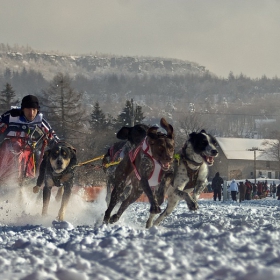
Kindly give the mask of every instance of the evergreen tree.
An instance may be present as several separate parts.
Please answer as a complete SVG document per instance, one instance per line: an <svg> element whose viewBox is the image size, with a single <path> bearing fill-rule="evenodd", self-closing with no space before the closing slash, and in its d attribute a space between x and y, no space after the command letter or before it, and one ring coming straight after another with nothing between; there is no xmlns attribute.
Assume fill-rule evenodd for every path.
<svg viewBox="0 0 280 280"><path fill-rule="evenodd" d="M128 100L127 99L125 106L121 112L118 116L117 126L131 126L132 124L132 114L133 116L132 109L132 103Z"/></svg>
<svg viewBox="0 0 280 280"><path fill-rule="evenodd" d="M0 110L1 114L11 109L11 105L12 106L18 105L20 101L17 99L18 100L14 100L16 96L15 92L12 87L11 84L7 83L5 86L5 88L1 91L0 102Z"/></svg>
<svg viewBox="0 0 280 280"><path fill-rule="evenodd" d="M117 126L133 126L136 124L140 123L144 120L145 116L144 116L142 111L142 107L138 105L137 105L135 110L133 100L132 98L131 101L127 100L125 106L125 107L119 115L118 117Z"/></svg>
<svg viewBox="0 0 280 280"><path fill-rule="evenodd" d="M138 124L142 123L145 118L145 117L142 111L142 107L138 105L137 105L135 110L134 119L134 124Z"/></svg>
<svg viewBox="0 0 280 280"><path fill-rule="evenodd" d="M84 118L87 117L82 114L81 103L82 94L74 90L71 86L71 80L69 76L59 73L54 77L47 90L43 92L42 103L44 108L47 113L47 118L52 125L59 137L62 139L69 141L74 145L75 139L80 139L80 133L83 126Z"/></svg>
<svg viewBox="0 0 280 280"><path fill-rule="evenodd" d="M91 119L90 124L93 131L100 131L105 129L107 125L107 123L105 115L101 109L99 105L99 102L96 102L94 106L94 107L93 111L91 115Z"/></svg>

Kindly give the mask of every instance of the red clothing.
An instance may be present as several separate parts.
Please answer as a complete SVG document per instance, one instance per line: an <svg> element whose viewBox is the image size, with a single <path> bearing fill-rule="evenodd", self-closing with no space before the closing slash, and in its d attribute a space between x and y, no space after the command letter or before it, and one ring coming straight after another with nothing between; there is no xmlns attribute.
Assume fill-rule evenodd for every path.
<svg viewBox="0 0 280 280"><path fill-rule="evenodd" d="M37 176L37 172L42 159L45 147L49 140L56 136L53 132L41 113L37 114L33 121L28 121L20 111L15 111L19 114L11 114L12 110L0 116L0 181L0 185L3 183L7 183L12 179L21 183L24 178L33 178Z"/></svg>

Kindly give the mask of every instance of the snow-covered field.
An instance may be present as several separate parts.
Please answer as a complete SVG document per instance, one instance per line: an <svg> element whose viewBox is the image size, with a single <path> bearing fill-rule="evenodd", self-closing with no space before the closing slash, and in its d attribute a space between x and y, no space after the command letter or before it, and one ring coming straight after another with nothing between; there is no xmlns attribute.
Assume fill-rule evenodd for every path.
<svg viewBox="0 0 280 280"><path fill-rule="evenodd" d="M0 200L0 271L1 279L49 280L58 279L93 279L97 280L128 279L191 279L195 280L204 279L249 279L260 280L267 279L271 280L280 278L280 201L270 198L242 202L241 204L228 201L224 202L214 202L210 200L199 200L200 208L197 212L189 212L184 201L180 203L175 211L164 222L161 226L145 230L145 223L148 216L149 204L140 202L132 204L117 224L109 225L103 225L102 220L105 209L104 196L103 192L95 203L84 202L78 195L73 195L66 213L66 219L75 227L67 229L57 229L51 225L57 213L58 205L52 197L48 218L42 218L40 214L42 205L42 201L36 201L36 195L30 192L26 192L22 206L18 201L14 194L9 196L2 194Z"/></svg>

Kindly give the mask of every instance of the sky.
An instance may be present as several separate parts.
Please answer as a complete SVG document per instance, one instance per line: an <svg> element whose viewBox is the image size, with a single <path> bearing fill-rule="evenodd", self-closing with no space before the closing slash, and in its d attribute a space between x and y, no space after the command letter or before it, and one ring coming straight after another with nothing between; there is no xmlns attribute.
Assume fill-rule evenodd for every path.
<svg viewBox="0 0 280 280"><path fill-rule="evenodd" d="M181 201L172 213L158 226L145 229L145 225L149 211L149 202L135 202L126 210L117 223L105 225L101 223L106 208L105 194L101 192L94 203L86 202L77 193L73 194L66 210L64 228L52 222L57 214L59 204L54 199L55 191L51 198L48 216L41 217L42 201L33 194L31 188L25 188L22 203L16 203L17 196L12 188L5 194L1 193L0 208L0 269L1 279L10 280L91 280L132 280L152 279L163 280L208 280L261 280L265 279L278 280L280 272L280 252L279 248L280 228L280 200L271 197L255 200L246 200L242 202L233 202L230 198L215 202L210 198L199 199L199 209L193 213L189 211L185 202Z"/></svg>
<svg viewBox="0 0 280 280"><path fill-rule="evenodd" d="M157 0L54 0L0 0L0 25L1 43L12 45L29 46L36 50L48 52L53 51L68 54L110 54L119 56L144 56L170 58L175 58L195 62L206 67L206 69L220 77L227 77L231 70L235 76L242 74L252 78L259 78L265 75L270 78L275 77L280 77L280 20L279 12L280 8L280 0Z"/></svg>

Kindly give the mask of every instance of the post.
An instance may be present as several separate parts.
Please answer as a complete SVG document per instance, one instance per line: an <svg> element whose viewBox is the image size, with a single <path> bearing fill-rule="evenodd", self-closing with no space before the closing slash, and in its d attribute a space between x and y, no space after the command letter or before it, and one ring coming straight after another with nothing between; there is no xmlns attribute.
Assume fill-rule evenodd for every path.
<svg viewBox="0 0 280 280"><path fill-rule="evenodd" d="M256 151L265 151L261 149L260 149L257 147L253 147L250 149L247 150L249 151L253 151L254 153L254 181L256 185L256 171L257 173L256 166Z"/></svg>
<svg viewBox="0 0 280 280"><path fill-rule="evenodd" d="M256 150L254 150L254 182L256 185Z"/></svg>
<svg viewBox="0 0 280 280"><path fill-rule="evenodd" d="M223 187L223 201L229 200L228 199L227 194L228 196L227 187L227 182L228 181L224 180Z"/></svg>

